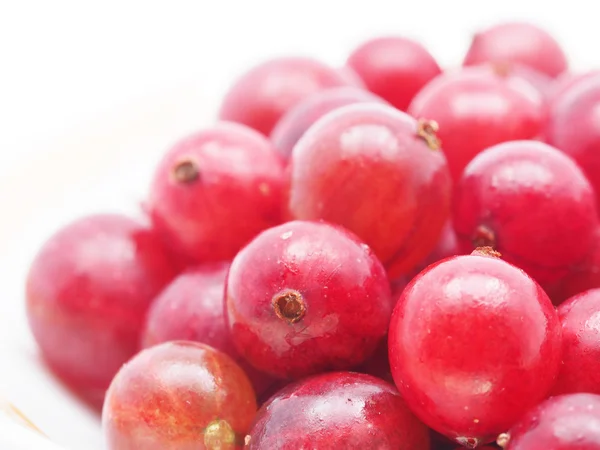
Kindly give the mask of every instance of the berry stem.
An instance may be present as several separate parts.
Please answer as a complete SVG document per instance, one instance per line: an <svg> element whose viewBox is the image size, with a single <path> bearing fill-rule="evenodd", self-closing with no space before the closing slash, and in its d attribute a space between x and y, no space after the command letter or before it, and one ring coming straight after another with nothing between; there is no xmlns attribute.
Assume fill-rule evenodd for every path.
<svg viewBox="0 0 600 450"><path fill-rule="evenodd" d="M196 163L190 159L186 159L179 162L173 167L172 176L178 183L187 184L191 183L195 181L199 178L199 169Z"/></svg>
<svg viewBox="0 0 600 450"><path fill-rule="evenodd" d="M304 317L306 310L305 302L302 296L298 291L288 290L274 296L272 302L276 315L281 319L285 320L291 324L298 322Z"/></svg>
<svg viewBox="0 0 600 450"><path fill-rule="evenodd" d="M473 255L482 256L495 258L499 258L501 257L501 253L493 249L493 247L488 246L484 246L482 247L478 247L470 254Z"/></svg>
<svg viewBox="0 0 600 450"><path fill-rule="evenodd" d="M496 441L496 444L503 449L507 447L509 443L510 439L510 435L507 433L501 433L498 437Z"/></svg>
<svg viewBox="0 0 600 450"><path fill-rule="evenodd" d="M474 248L485 247L490 247L495 248L497 243L495 233L488 227L484 225L477 226L477 228L473 236L472 241Z"/></svg>
<svg viewBox="0 0 600 450"><path fill-rule="evenodd" d="M439 125L436 121L423 119L419 119L417 123L417 135L425 140L428 146L432 150L439 150L441 147L441 141L436 134L439 129Z"/></svg>

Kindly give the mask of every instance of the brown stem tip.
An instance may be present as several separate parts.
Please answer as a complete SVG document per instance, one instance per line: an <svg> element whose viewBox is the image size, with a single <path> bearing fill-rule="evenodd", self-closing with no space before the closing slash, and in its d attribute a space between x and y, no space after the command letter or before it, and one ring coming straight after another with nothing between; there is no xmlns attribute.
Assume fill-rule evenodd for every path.
<svg viewBox="0 0 600 450"><path fill-rule="evenodd" d="M484 247L479 247L474 250L471 254L472 255L484 256L488 257L499 258L501 257L501 253L493 249L492 247L488 246L482 246Z"/></svg>
<svg viewBox="0 0 600 450"><path fill-rule="evenodd" d="M432 150L439 150L441 147L441 141L436 134L439 130L439 126L436 121L423 119L418 119L417 124L417 135L425 140L428 146Z"/></svg>
<svg viewBox="0 0 600 450"><path fill-rule="evenodd" d="M497 445L503 449L507 447L509 443L510 439L510 435L507 433L503 433L499 435L496 441Z"/></svg>
<svg viewBox="0 0 600 450"><path fill-rule="evenodd" d="M221 420L217 419L210 423L208 425L204 431L204 445L207 450L234 450L236 447L236 436L235 432L229 423L225 420Z"/></svg>
<svg viewBox="0 0 600 450"><path fill-rule="evenodd" d="M180 183L186 184L191 183L195 181L199 178L199 169L196 163L190 159L186 159L179 162L173 167L172 174L174 180Z"/></svg>
<svg viewBox="0 0 600 450"><path fill-rule="evenodd" d="M465 447L469 449L474 449L480 444L480 440L476 438L470 437L460 437L456 439L456 442Z"/></svg>
<svg viewBox="0 0 600 450"><path fill-rule="evenodd" d="M286 321L291 324L298 322L303 318L306 312L306 307L302 296L298 291L290 290L289 291L285 291L274 296L272 302L277 317Z"/></svg>

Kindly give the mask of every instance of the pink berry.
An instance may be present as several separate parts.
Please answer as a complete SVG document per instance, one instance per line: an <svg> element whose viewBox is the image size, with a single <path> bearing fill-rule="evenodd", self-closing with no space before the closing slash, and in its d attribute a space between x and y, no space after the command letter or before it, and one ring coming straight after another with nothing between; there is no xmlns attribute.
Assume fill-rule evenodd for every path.
<svg viewBox="0 0 600 450"><path fill-rule="evenodd" d="M193 342L177 341L167 343L142 351L121 369L111 384L103 409L103 426L108 450L223 449L241 449L245 436L256 414L256 400L250 382L241 368L226 355L208 346Z"/></svg>
<svg viewBox="0 0 600 450"><path fill-rule="evenodd" d="M154 297L176 273L159 240L150 228L127 217L107 214L90 216L71 223L52 236L38 253L29 271L26 288L26 306L30 327L45 359L53 370L74 389L95 405L100 404L111 380L121 366L138 351L140 334L146 311Z"/></svg>
<svg viewBox="0 0 600 450"><path fill-rule="evenodd" d="M412 415L393 385L368 375L348 372L336 372L314 376L293 384L278 393L261 408L246 440L246 450L267 450L327 449L362 450L366 449L389 450L424 450L429 448L429 437L427 428Z"/></svg>
<svg viewBox="0 0 600 450"><path fill-rule="evenodd" d="M388 339L392 375L401 394L413 412L428 426L470 448L493 440L529 409L545 398L555 381L560 360L560 326L557 315L548 297L536 282L519 269L499 259L490 248L476 250L472 255L449 258L425 269L408 285L393 312Z"/></svg>
<svg viewBox="0 0 600 450"><path fill-rule="evenodd" d="M495 73L488 69L478 67L441 75L428 84L414 99L407 111L416 118L425 118L436 121L439 125L439 135L454 181L459 179L465 166L479 153L488 147L505 141L534 138L539 135L545 116L545 108L543 99L537 90L528 82L514 76L506 76L502 73Z"/></svg>
<svg viewBox="0 0 600 450"><path fill-rule="evenodd" d="M299 57L286 57L267 61L254 67L240 77L225 95L220 111L219 116L223 120L237 122L248 126L268 136L280 118L290 109L309 95L324 89L338 86L353 85L347 79L347 75L314 59Z"/></svg>
<svg viewBox="0 0 600 450"><path fill-rule="evenodd" d="M519 89L521 84L518 80L524 81L530 86L534 87L543 101L547 101L552 94L555 80L544 73L525 65L512 63L486 63L479 66L473 66L470 70L478 69L483 71L487 71L489 75L498 77L499 76L511 82L514 88ZM525 95L531 95L528 88L521 89Z"/></svg>
<svg viewBox="0 0 600 450"><path fill-rule="evenodd" d="M556 394L584 392L600 394L600 289L593 289L573 297L559 306L558 312L562 327L563 342L562 355L562 363L558 379L553 391Z"/></svg>
<svg viewBox="0 0 600 450"><path fill-rule="evenodd" d="M598 110L600 103L600 75L580 82L573 86L559 97L554 100L546 129L545 136L547 142L563 151L574 159L583 170L590 181L596 192L600 192L600 153L598 149L600 145L600 124L598 120ZM597 198L600 206L600 197Z"/></svg>
<svg viewBox="0 0 600 450"><path fill-rule="evenodd" d="M501 253L504 259L520 267L544 286L554 283L568 272L569 267L584 259L593 241L598 222L593 189L581 171L571 159L552 147L537 141L514 141L491 147L480 154L467 166L457 188L454 206L454 227L465 251L483 245L492 246Z"/></svg>
<svg viewBox="0 0 600 450"><path fill-rule="evenodd" d="M361 89L367 89L363 81L359 76L354 70L347 66L342 67L337 70L342 76L342 77L346 82L347 86L354 87Z"/></svg>
<svg viewBox="0 0 600 450"><path fill-rule="evenodd" d="M583 82L592 78L597 78L600 74L600 70L591 70L586 72L576 73L565 72L555 79L550 90L550 98L551 102L555 102L570 91L574 87Z"/></svg>
<svg viewBox="0 0 600 450"><path fill-rule="evenodd" d="M362 79L368 89L401 110L406 110L414 96L432 79L441 73L441 69L431 54L419 43L403 37L381 37L366 42L353 51L349 57L347 63Z"/></svg>
<svg viewBox="0 0 600 450"><path fill-rule="evenodd" d="M281 222L282 191L284 184L283 164L267 139L245 126L228 123L221 123L197 133L181 141L170 150L157 168L149 195L148 209L157 228L172 247L193 261L200 262L221 261L231 259L239 249L261 231Z"/></svg>
<svg viewBox="0 0 600 450"><path fill-rule="evenodd" d="M226 284L226 311L233 341L241 354L257 369L281 378L296 378L326 370L346 369L358 365L369 357L385 334L392 307L389 284L382 265L368 247L344 229L324 223L300 221L294 221L275 227L260 234L234 258Z"/></svg>
<svg viewBox="0 0 600 450"><path fill-rule="evenodd" d="M344 107L328 114L307 131L297 144L292 155L289 209L292 216L299 219L321 219L342 225L355 233L370 246L386 267L391 278L395 278L411 270L433 249L448 215L451 183L445 158L435 134L436 124L425 120L417 121L406 114L386 105L363 103Z"/></svg>
<svg viewBox="0 0 600 450"><path fill-rule="evenodd" d="M144 330L142 334L142 343L145 348L169 341L180 340L194 341L209 345L233 358L244 370L250 379L258 396L263 394L274 382L270 377L258 371L251 366L239 355L234 346L224 316L224 286L229 264L222 263L218 264L201 265L182 274L172 281L154 301L148 313Z"/></svg>
<svg viewBox="0 0 600 450"><path fill-rule="evenodd" d="M518 424L513 427L508 435L501 436L498 441L504 444L504 450L600 450L600 396L592 394L572 394L561 396L553 397L542 403L519 420Z"/></svg>
<svg viewBox="0 0 600 450"><path fill-rule="evenodd" d="M546 31L534 25L526 23L513 22L500 24L489 28L476 34L473 39L464 61L464 65L477 65L485 62L500 63L517 63L529 66L552 77L556 77L567 69L567 59L558 42Z"/></svg>
<svg viewBox="0 0 600 450"><path fill-rule="evenodd" d="M384 102L380 98L366 91L351 87L341 87L320 91L308 97L287 112L276 125L271 134L270 139L277 150L286 161L290 158L293 148L302 135L319 119L328 113L340 107L356 103L369 102Z"/></svg>

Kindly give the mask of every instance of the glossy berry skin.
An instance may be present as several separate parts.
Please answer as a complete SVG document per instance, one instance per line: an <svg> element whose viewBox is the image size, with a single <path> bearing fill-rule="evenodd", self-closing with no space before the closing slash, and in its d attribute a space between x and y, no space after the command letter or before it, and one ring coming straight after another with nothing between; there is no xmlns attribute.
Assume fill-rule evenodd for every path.
<svg viewBox="0 0 600 450"><path fill-rule="evenodd" d="M354 85L345 74L314 59L301 57L284 57L270 60L257 65L241 76L231 87L224 97L219 114L220 119L244 124L268 136L281 117L291 108L308 96L323 89L339 86Z"/></svg>
<svg viewBox="0 0 600 450"><path fill-rule="evenodd" d="M485 68L478 67L441 75L428 84L414 99L407 111L416 118L425 118L436 121L439 125L438 135L447 158L453 179L457 181L465 167L476 155L488 147L505 141L536 138L540 133L545 117L544 101L539 92L529 83L515 76L506 76Z"/></svg>
<svg viewBox="0 0 600 450"><path fill-rule="evenodd" d="M108 450L157 450L170 449L187 450L242 449L243 440L256 414L256 400L250 382L241 368L228 356L206 345L184 341L173 341L144 350L123 367L112 382L104 404L102 422Z"/></svg>
<svg viewBox="0 0 600 450"><path fill-rule="evenodd" d="M148 313L142 336L142 347L147 348L167 341L182 340L201 342L225 353L240 365L252 382L255 391L259 396L275 382L272 378L256 370L241 357L233 345L224 315L224 287L229 263L218 263L198 266L181 274L168 285L154 301Z"/></svg>
<svg viewBox="0 0 600 450"><path fill-rule="evenodd" d="M286 113L277 124L273 130L270 137L273 144L285 161L289 160L294 146L303 134L319 119L328 113L340 107L356 103L371 102L384 102L383 100L367 91L351 87L340 87L320 91L308 97Z"/></svg>
<svg viewBox="0 0 600 450"><path fill-rule="evenodd" d="M524 81L529 85L535 88L545 103L548 101L552 94L556 80L550 77L544 73L525 65L512 63L485 63L479 66L474 66L468 69L471 70L480 69L482 72L487 71L491 76L502 77L509 80L513 87L519 89L521 84L518 80ZM524 94L529 95L528 89L523 88Z"/></svg>
<svg viewBox="0 0 600 450"><path fill-rule="evenodd" d="M153 231L146 225L124 216L107 214L89 216L70 223L53 235L41 248L30 267L26 285L26 307L30 327L46 362L73 389L96 406L100 406L111 380L121 366L138 351L140 334L147 309L155 296L175 275L175 270L160 241Z"/></svg>
<svg viewBox="0 0 600 450"><path fill-rule="evenodd" d="M405 111L408 107L413 97L432 79L441 73L441 69L431 54L419 43L403 37L381 37L365 42L352 52L347 61L347 65L353 69L361 78L369 90L382 98L398 109Z"/></svg>
<svg viewBox="0 0 600 450"><path fill-rule="evenodd" d="M156 227L171 246L193 262L210 262L230 260L240 248L261 231L279 223L281 219L282 190L284 183L283 164L268 140L256 132L242 125L227 123L221 123L190 136L176 144L166 155L156 170L151 187L147 206Z"/></svg>
<svg viewBox="0 0 600 450"><path fill-rule="evenodd" d="M600 450L600 396L592 394L572 394L570 395L558 396L550 398L526 414L510 431L510 439L504 450Z"/></svg>
<svg viewBox="0 0 600 450"><path fill-rule="evenodd" d="M273 228L262 233L240 252L233 260L226 283L226 311L233 341L240 353L256 368L277 377L290 379L324 371L351 368L361 363L369 357L385 334L392 307L390 290L383 266L367 246L346 230L324 223L301 221L294 221Z"/></svg>
<svg viewBox="0 0 600 450"><path fill-rule="evenodd" d="M552 103L558 100L575 86L592 78L598 77L600 74L600 70L590 70L585 72L575 73L565 72L553 81L550 91L550 102Z"/></svg>
<svg viewBox="0 0 600 450"><path fill-rule="evenodd" d="M500 63L517 63L529 66L552 77L556 77L565 71L568 65L566 56L558 43L550 34L536 26L528 23L511 22L496 25L480 32L475 35L464 60L464 65L477 65L485 62Z"/></svg>
<svg viewBox="0 0 600 450"><path fill-rule="evenodd" d="M559 318L561 322L563 339L562 363L558 379L553 390L554 394L585 392L589 393L600 394L600 289L593 289L575 296L560 305L558 309Z"/></svg>
<svg viewBox="0 0 600 450"><path fill-rule="evenodd" d="M427 121L417 121L406 114L385 105L362 103L341 108L324 117L308 130L295 147L291 162L291 179L288 205L290 214L297 219L322 220L339 224L354 232L370 246L386 267L390 278L394 279L412 269L433 249L448 215L451 189L451 182L445 158L435 134L435 125Z"/></svg>
<svg viewBox="0 0 600 450"><path fill-rule="evenodd" d="M600 192L600 154L598 150L600 145L600 124L598 120L598 108L600 104L600 75L580 81L554 100L545 132L546 141L572 157L580 166L590 181L596 192ZM597 198L600 203L600 197Z"/></svg>
<svg viewBox="0 0 600 450"><path fill-rule="evenodd" d="M349 450L375 449L382 450L413 450L429 448L429 437L427 428L413 416L394 387L390 384L372 376L349 372L336 372L314 376L291 385L278 393L260 409L247 439L246 450L309 450L313 449L326 450L342 449Z"/></svg>
<svg viewBox="0 0 600 450"><path fill-rule="evenodd" d="M548 297L536 282L519 269L496 257L474 254L450 258L427 268L410 282L396 306L391 319L388 341L392 375L399 390L409 407L426 425L469 448L493 441L499 433L506 431L522 414L545 398L555 381L560 360L560 326L557 315Z"/></svg>
<svg viewBox="0 0 600 450"><path fill-rule="evenodd" d="M593 241L598 222L593 189L581 171L572 160L559 151L543 143L534 141L514 141L491 147L480 154L467 166L456 190L453 219L454 226L464 251L483 245L490 245L500 252L504 259L520 267L544 286L553 284L566 274L571 266L584 259Z"/></svg>

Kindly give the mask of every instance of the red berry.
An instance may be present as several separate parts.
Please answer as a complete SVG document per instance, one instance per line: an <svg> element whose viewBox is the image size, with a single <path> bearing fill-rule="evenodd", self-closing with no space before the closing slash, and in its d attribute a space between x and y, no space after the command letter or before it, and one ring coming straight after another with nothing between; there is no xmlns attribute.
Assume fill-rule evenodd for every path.
<svg viewBox="0 0 600 450"><path fill-rule="evenodd" d="M140 334L147 308L154 297L176 273L159 240L147 226L121 215L95 215L75 221L53 235L40 250L29 271L26 288L27 313L31 329L45 359L56 373L78 392L95 404L100 403L111 380L121 366L138 351Z"/></svg>
<svg viewBox="0 0 600 450"><path fill-rule="evenodd" d="M393 378L391 374L388 353L387 336L381 342L371 357L355 369L358 372L368 374L379 378L388 382L393 383Z"/></svg>
<svg viewBox="0 0 600 450"><path fill-rule="evenodd" d="M501 253L504 259L520 267L544 286L554 283L567 272L570 266L584 259L593 240L598 223L593 189L581 171L572 160L559 151L543 143L534 141L515 141L494 146L481 153L467 166L457 188L454 206L454 227L465 251L481 245L492 246Z"/></svg>
<svg viewBox="0 0 600 450"><path fill-rule="evenodd" d="M558 312L562 327L563 342L562 355L562 363L558 379L553 391L556 394L583 392L600 394L600 289L593 289L577 295L560 305Z"/></svg>
<svg viewBox="0 0 600 450"><path fill-rule="evenodd" d="M406 110L414 96L432 79L441 73L441 69L431 54L419 43L403 37L381 37L364 43L352 52L348 59L347 63L361 78L368 89L401 110Z"/></svg>
<svg viewBox="0 0 600 450"><path fill-rule="evenodd" d="M479 249L471 255L447 259L426 269L407 286L392 315L388 341L392 374L401 394L413 412L431 428L470 448L493 440L523 414L546 396L555 380L560 360L560 325L555 311L547 296L536 282L519 269L494 256L494 251Z"/></svg>
<svg viewBox="0 0 600 450"><path fill-rule="evenodd" d="M319 119L328 113L340 107L356 103L369 102L384 102L380 98L366 91L351 87L339 87L318 92L308 97L286 113L277 124L273 130L270 137L274 146L286 161L290 158L293 148L302 135Z"/></svg>
<svg viewBox="0 0 600 450"><path fill-rule="evenodd" d="M556 77L567 69L567 59L558 43L550 34L536 26L526 23L513 22L500 24L489 28L476 34L473 39L464 61L464 65L475 65L486 62L501 63L518 63L529 66L552 77Z"/></svg>
<svg viewBox="0 0 600 450"><path fill-rule="evenodd" d="M555 146L573 158L583 170L590 181L596 192L600 192L600 153L598 149L600 145L600 124L598 120L598 112L600 104L600 74L577 83L553 101L545 134L547 142ZM600 206L600 196L598 201Z"/></svg>
<svg viewBox="0 0 600 450"><path fill-rule="evenodd" d="M404 113L385 105L362 103L341 108L320 119L299 141L292 154L289 208L292 216L299 219L321 219L342 225L355 233L370 246L386 267L391 278L395 278L415 267L433 249L448 215L451 183L445 158L435 134L436 124L428 121L417 121Z"/></svg>
<svg viewBox="0 0 600 450"><path fill-rule="evenodd" d="M359 88L364 90L366 87L363 81L359 76L354 70L347 66L342 67L337 70L342 76L348 86Z"/></svg>
<svg viewBox="0 0 600 450"><path fill-rule="evenodd" d="M550 398L526 414L504 439L506 450L600 450L600 396L592 394L572 394Z"/></svg>
<svg viewBox="0 0 600 450"><path fill-rule="evenodd" d="M282 189L284 184L284 172L282 162L267 139L251 129L237 124L221 123L197 133L181 141L169 151L157 169L151 188L148 207L156 227L173 247L193 261L219 261L231 259L239 249L261 231L281 222Z"/></svg>
<svg viewBox="0 0 600 450"><path fill-rule="evenodd" d="M457 236L451 221L451 220L446 222L443 228L439 239L435 248L420 265L419 272L426 267L443 259L459 255L463 253ZM414 272L413 276L419 274Z"/></svg>
<svg viewBox="0 0 600 450"><path fill-rule="evenodd" d="M476 66L469 70L480 69L478 70L487 71L489 75L502 77L510 81L511 85L517 89L521 89L524 94L530 96L532 91L528 88L521 88L522 83L519 80L525 81L530 86L534 87L543 101L547 101L553 91L553 87L555 83L554 79L547 75L526 65L510 63L486 63L479 66ZM537 95L535 97L536 102L540 100Z"/></svg>
<svg viewBox="0 0 600 450"><path fill-rule="evenodd" d="M148 313L145 328L142 334L143 347L150 347L164 342L178 340L194 341L209 345L233 358L246 372L253 384L255 391L259 396L268 389L274 380L250 366L237 352L231 339L224 315L224 286L229 265L225 263L220 264L202 265L183 273L168 285L153 303Z"/></svg>
<svg viewBox="0 0 600 450"><path fill-rule="evenodd" d="M437 121L440 129L438 135L442 143L453 178L458 181L464 168L479 152L492 145L511 140L535 138L540 133L545 114L544 102L538 91L527 82L517 77L493 72L488 68L477 67L454 73L446 73L433 80L415 97L409 108L409 113L417 118L425 118Z"/></svg>
<svg viewBox="0 0 600 450"><path fill-rule="evenodd" d="M567 299L588 290L596 288L600 288L600 229L597 229L587 256L582 262L574 266L569 267L567 275L558 282L556 286L552 286L548 292L555 305L558 305Z"/></svg>
<svg viewBox="0 0 600 450"><path fill-rule="evenodd" d="M258 369L281 378L296 378L321 371L351 368L361 363L369 357L385 334L392 307L389 284L382 265L368 247L344 229L324 223L296 221L273 228L262 233L236 256L231 266L226 285L226 309L233 340L240 353Z"/></svg>
<svg viewBox="0 0 600 450"><path fill-rule="evenodd" d="M250 383L242 369L225 354L203 344L181 341L167 343L142 351L119 371L108 392L103 411L103 426L108 450L221 449L240 449L256 413L256 400Z"/></svg>
<svg viewBox="0 0 600 450"><path fill-rule="evenodd" d="M374 377L362 374L347 372L337 372L315 376L293 384L278 393L261 408L246 440L246 450L264 450L330 449L359 450L369 449L386 450L424 450L429 448L428 429L413 416L394 387L390 384Z"/></svg>
<svg viewBox="0 0 600 450"><path fill-rule="evenodd" d="M337 86L354 85L347 80L347 75L314 59L299 57L287 57L267 61L251 69L240 77L233 85L224 97L219 116L223 120L237 122L248 126L268 136L279 119L290 109L309 95L323 89Z"/></svg>

